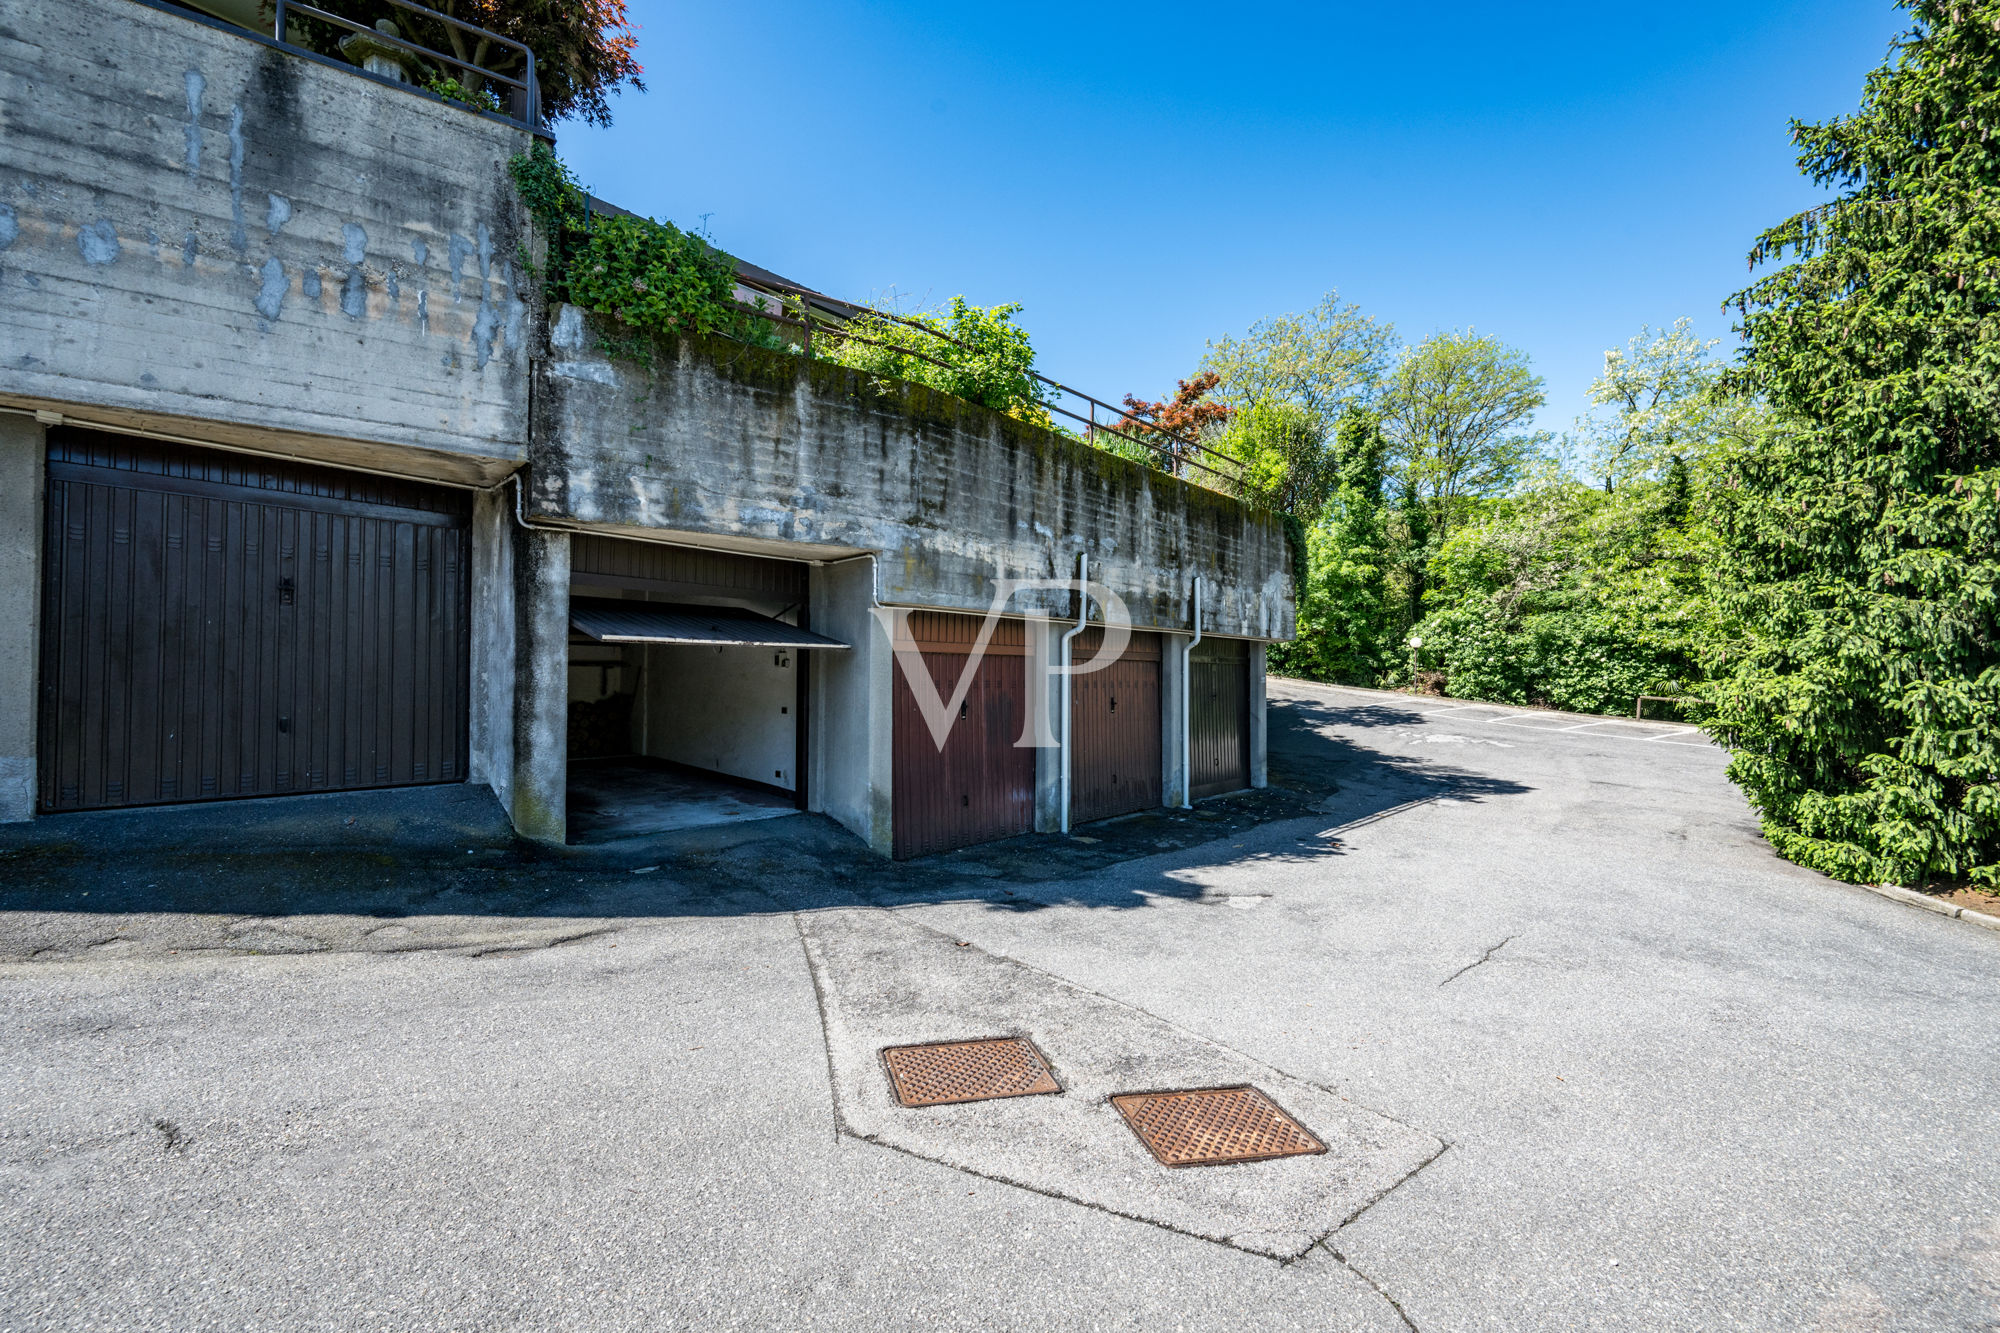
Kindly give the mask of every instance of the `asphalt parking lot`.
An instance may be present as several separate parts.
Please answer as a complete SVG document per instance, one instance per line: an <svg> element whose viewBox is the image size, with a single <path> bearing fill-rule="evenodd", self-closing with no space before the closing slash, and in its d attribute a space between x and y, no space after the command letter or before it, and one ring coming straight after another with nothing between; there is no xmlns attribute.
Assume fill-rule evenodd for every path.
<svg viewBox="0 0 2000 1333"><path fill-rule="evenodd" d="M525 858L472 795L349 805L324 838L325 809L272 816L288 849L215 846L198 820L55 822L0 845L0 1325L9 1328L1035 1328L1972 1330L2000 1327L2000 1172L1984 1122L2000 1067L2000 935L1872 896L1776 860L1708 742L1687 729L1271 682L1273 793L1171 819L1150 817L899 868L871 861L816 819L790 816L591 859ZM1326 1155L1175 1171L1152 1160L1106 1100L1119 1091L1227 1083L1261 1086L1328 1144ZM1030 1036L1064 1082L1061 1095L915 1110L895 1104L876 1062L884 1044L1003 1034Z"/></svg>

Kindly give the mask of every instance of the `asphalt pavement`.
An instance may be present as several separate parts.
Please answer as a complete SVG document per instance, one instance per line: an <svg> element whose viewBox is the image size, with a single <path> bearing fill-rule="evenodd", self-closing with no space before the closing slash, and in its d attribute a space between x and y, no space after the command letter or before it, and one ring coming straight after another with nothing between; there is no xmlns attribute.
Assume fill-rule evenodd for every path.
<svg viewBox="0 0 2000 1333"><path fill-rule="evenodd" d="M516 848L475 791L292 805L224 844L208 813L49 821L0 843L0 1328L1006 1328L1974 1330L2000 1328L2000 1168L1985 1121L2000 1079L2000 935L1833 883L1773 857L1713 747L1688 729L1271 682L1273 793L1082 829L1090 843L1037 838L897 868L874 861L822 821L801 815L579 857ZM1329 1145L1326 1156L1171 1171L1131 1139L1105 1098L1161 1083L1260 1085ZM1063 1080L1062 1094L966 1107L898 1107L873 1060L885 1043L1002 1035L1032 1035Z"/></svg>

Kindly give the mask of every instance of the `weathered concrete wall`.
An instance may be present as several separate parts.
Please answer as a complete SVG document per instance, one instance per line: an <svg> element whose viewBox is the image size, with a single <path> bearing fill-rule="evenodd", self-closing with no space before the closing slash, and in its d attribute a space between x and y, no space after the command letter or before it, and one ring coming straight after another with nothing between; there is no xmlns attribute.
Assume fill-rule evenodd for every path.
<svg viewBox="0 0 2000 1333"><path fill-rule="evenodd" d="M884 857L893 854L892 757L893 655L888 637L880 630L870 609L874 602L874 561L864 558L814 569L811 576L810 626L815 631L853 645L849 651L819 651L810 665L811 713L808 722L808 805L811 810L827 813Z"/></svg>
<svg viewBox="0 0 2000 1333"><path fill-rule="evenodd" d="M645 754L795 791L797 655L760 647L651 646L644 650L644 738L641 751Z"/></svg>
<svg viewBox="0 0 2000 1333"><path fill-rule="evenodd" d="M494 481L525 455L528 309L514 279L525 220L504 165L528 140L508 127L130 0L11 0L0 8L0 401L60 408L108 423L197 430L204 438L461 480Z"/></svg>
<svg viewBox="0 0 2000 1333"><path fill-rule="evenodd" d="M37 696L45 449L43 428L33 417L0 412L0 823L30 820L35 812Z"/></svg>
<svg viewBox="0 0 2000 1333"><path fill-rule="evenodd" d="M605 357L599 340L628 336L566 306L555 321L550 359L537 369L530 511L577 520L760 542L769 553L809 557L858 550L882 551L881 592L885 602L984 612L995 580L1073 578L1078 552L1090 553L1092 574L1124 598L1139 628L1184 629L1192 576L1204 578L1208 633L1285 640L1293 635L1291 563L1282 523L1233 500L942 394L725 342L661 343L650 367ZM1018 596L1016 613L1062 615L1071 604L1067 591Z"/></svg>

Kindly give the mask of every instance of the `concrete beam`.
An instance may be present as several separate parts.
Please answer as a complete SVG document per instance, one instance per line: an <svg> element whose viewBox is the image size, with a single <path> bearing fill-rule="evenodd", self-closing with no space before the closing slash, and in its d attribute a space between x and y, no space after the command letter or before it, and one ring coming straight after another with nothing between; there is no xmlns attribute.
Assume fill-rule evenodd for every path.
<svg viewBox="0 0 2000 1333"><path fill-rule="evenodd" d="M45 462L44 427L33 418L0 413L0 823L32 820L36 808L39 638Z"/></svg>

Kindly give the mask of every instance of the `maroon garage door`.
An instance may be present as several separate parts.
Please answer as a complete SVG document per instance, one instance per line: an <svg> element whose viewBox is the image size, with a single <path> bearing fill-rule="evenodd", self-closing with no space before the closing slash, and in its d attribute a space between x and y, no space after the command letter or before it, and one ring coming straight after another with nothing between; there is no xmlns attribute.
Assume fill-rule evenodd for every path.
<svg viewBox="0 0 2000 1333"><path fill-rule="evenodd" d="M1191 794L1194 799L1240 790L1249 786L1249 645L1243 640L1205 639L1193 648L1189 665Z"/></svg>
<svg viewBox="0 0 2000 1333"><path fill-rule="evenodd" d="M460 492L358 474L72 429L49 432L39 731L39 807L61 811L463 780L466 765L468 499Z"/></svg>
<svg viewBox="0 0 2000 1333"><path fill-rule="evenodd" d="M1071 765L1072 822L1081 823L1159 806L1162 797L1160 688L1161 642L1156 634L1135 632L1120 659L1106 668L1073 678L1071 733L1073 747ZM1104 631L1091 628L1072 641L1072 661L1080 665L1095 658Z"/></svg>
<svg viewBox="0 0 2000 1333"><path fill-rule="evenodd" d="M894 665L893 758L893 852L900 859L1033 831L1035 749L1016 746L1026 718L1026 638L1024 621L998 621L942 749L938 749L899 662ZM949 702L968 663L981 622L980 617L921 612L908 617L908 635L920 649L938 697Z"/></svg>

